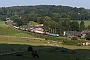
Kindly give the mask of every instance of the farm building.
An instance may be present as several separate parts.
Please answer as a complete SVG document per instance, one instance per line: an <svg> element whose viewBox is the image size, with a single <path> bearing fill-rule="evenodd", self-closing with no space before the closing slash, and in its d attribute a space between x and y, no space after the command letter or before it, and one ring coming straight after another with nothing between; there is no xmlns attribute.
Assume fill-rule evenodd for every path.
<svg viewBox="0 0 90 60"><path fill-rule="evenodd" d="M88 30L83 30L81 33L82 37L81 35L81 38L85 38L86 36L90 31Z"/></svg>
<svg viewBox="0 0 90 60"><path fill-rule="evenodd" d="M68 37L73 36L81 37L81 32L75 31L66 31L65 30L64 35Z"/></svg>

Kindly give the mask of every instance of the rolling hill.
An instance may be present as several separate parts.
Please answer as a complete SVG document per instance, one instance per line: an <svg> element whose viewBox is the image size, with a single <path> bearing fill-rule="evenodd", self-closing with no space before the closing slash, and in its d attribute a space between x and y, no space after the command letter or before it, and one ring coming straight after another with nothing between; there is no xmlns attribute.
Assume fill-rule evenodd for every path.
<svg viewBox="0 0 90 60"><path fill-rule="evenodd" d="M3 36L11 36L24 37L29 37L33 38L34 36L31 35L26 32L25 32L18 30L14 29L14 28L7 25L6 25L4 21L0 21L0 35Z"/></svg>

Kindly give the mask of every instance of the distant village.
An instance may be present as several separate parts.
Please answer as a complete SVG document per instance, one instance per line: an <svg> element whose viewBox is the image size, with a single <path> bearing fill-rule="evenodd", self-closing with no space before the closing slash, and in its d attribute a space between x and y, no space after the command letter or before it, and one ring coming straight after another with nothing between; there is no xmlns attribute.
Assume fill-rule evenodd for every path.
<svg viewBox="0 0 90 60"><path fill-rule="evenodd" d="M57 37L61 37L59 36L61 35L52 33L46 32L44 32L44 26L45 25L41 24L34 26L26 25L21 27L15 26L13 25L13 21L10 20L10 18L6 18L5 24L6 24L13 27L14 28L20 30L31 32L40 34L44 34ZM74 37L74 36L78 38L86 38L86 40L90 40L90 36L86 35L90 32L90 30L84 30L80 32L78 31L64 31L63 33L64 37Z"/></svg>

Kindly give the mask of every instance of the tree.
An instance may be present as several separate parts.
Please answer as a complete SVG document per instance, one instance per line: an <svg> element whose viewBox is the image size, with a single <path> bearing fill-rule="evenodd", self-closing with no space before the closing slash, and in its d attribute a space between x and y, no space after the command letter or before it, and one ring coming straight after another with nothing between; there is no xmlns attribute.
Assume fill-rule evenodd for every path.
<svg viewBox="0 0 90 60"><path fill-rule="evenodd" d="M53 33L57 33L57 31L58 23L52 20L50 22L49 20L50 26L51 31L49 32Z"/></svg>
<svg viewBox="0 0 90 60"><path fill-rule="evenodd" d="M15 19L15 21L14 21L16 24L16 26L20 26L24 24L23 23L21 19Z"/></svg>
<svg viewBox="0 0 90 60"><path fill-rule="evenodd" d="M29 46L28 48L28 52L29 50L30 52L34 50L33 49L32 46Z"/></svg>
<svg viewBox="0 0 90 60"><path fill-rule="evenodd" d="M64 34L62 32L64 31L62 23L63 23L63 20L60 20L58 23L58 28L57 32L61 35Z"/></svg>
<svg viewBox="0 0 90 60"><path fill-rule="evenodd" d="M43 18L44 24L44 29L47 33L48 30L49 33L50 29L50 24L51 18L49 16L45 16L44 20Z"/></svg>
<svg viewBox="0 0 90 60"><path fill-rule="evenodd" d="M90 25L88 25L88 30L90 30Z"/></svg>
<svg viewBox="0 0 90 60"><path fill-rule="evenodd" d="M63 19L62 26L66 27L65 28L65 30L70 30L71 27L70 26L71 21L67 19L65 19L64 21Z"/></svg>
<svg viewBox="0 0 90 60"><path fill-rule="evenodd" d="M70 26L72 31L79 31L79 23L76 21L72 21L74 22L71 22Z"/></svg>
<svg viewBox="0 0 90 60"><path fill-rule="evenodd" d="M29 20L29 19L28 15L23 15L23 17L22 15L20 19L22 19L23 24L26 25L28 24Z"/></svg>
<svg viewBox="0 0 90 60"><path fill-rule="evenodd" d="M39 24L38 23L33 21L29 21L28 25L34 26Z"/></svg>
<svg viewBox="0 0 90 60"><path fill-rule="evenodd" d="M51 15L52 20L56 21L57 22L58 22L60 18L60 14L58 13L52 13L52 17Z"/></svg>
<svg viewBox="0 0 90 60"><path fill-rule="evenodd" d="M88 36L90 37L90 32L88 32Z"/></svg>
<svg viewBox="0 0 90 60"><path fill-rule="evenodd" d="M48 16L44 16L46 17L42 20L45 21L50 21L51 19L52 18Z"/></svg>
<svg viewBox="0 0 90 60"><path fill-rule="evenodd" d="M37 17L37 21L39 24L43 24L43 17Z"/></svg>
<svg viewBox="0 0 90 60"><path fill-rule="evenodd" d="M84 30L85 28L84 21L81 21L80 24L80 31Z"/></svg>

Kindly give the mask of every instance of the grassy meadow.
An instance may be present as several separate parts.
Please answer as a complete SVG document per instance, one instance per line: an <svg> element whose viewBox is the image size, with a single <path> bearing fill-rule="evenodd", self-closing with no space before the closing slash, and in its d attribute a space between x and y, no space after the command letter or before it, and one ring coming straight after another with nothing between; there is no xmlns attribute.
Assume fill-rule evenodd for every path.
<svg viewBox="0 0 90 60"><path fill-rule="evenodd" d="M17 30L9 26L4 24L4 22L0 21L0 53L0 60L90 60L90 46L74 46L66 45L62 45L60 41L58 41L46 40L41 38L35 37L35 36L28 33L24 31ZM36 49L40 57L41 58L34 58L31 56L31 52L27 51L27 49L30 45L31 47L32 45L33 49ZM4 53L8 53L11 52L15 52L17 53L10 54L6 54ZM15 55L20 54L24 56L17 56ZM77 53L72 53L74 51ZM19 52L19 51L23 51L24 52ZM5 54L3 55L1 55L1 54Z"/></svg>

